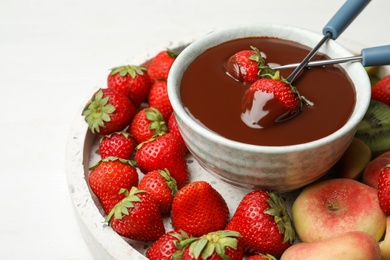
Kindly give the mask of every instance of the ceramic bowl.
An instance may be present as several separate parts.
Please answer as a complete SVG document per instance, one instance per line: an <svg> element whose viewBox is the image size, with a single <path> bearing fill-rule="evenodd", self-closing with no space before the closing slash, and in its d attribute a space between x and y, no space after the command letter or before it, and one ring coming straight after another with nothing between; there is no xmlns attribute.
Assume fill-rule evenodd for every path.
<svg viewBox="0 0 390 260"><path fill-rule="evenodd" d="M194 59L206 50L223 42L239 38L257 36L270 36L297 42L312 48L322 39L322 35L304 29L272 24L255 24L235 27L212 32L190 44L178 57L171 68L168 80L168 94L176 116L181 133L191 153L206 170L224 181L237 186L250 189L257 188L276 190L281 192L292 191L312 182L324 175L336 162L345 151L353 138L357 125L364 115L368 107L370 98L370 82L363 66L359 63L350 63L341 65L353 82L356 93L356 104L350 117L346 124L335 132L321 139L301 144L285 146L261 146L242 143L225 138L207 129L192 118L183 106L180 95L180 85L183 74ZM352 56L352 53L331 39L319 51L332 58Z"/></svg>

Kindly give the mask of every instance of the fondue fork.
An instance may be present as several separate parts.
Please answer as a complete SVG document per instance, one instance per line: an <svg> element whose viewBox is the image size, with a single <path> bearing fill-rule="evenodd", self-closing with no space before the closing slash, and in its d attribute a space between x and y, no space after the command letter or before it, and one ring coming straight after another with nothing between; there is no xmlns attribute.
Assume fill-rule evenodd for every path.
<svg viewBox="0 0 390 260"><path fill-rule="evenodd" d="M304 59L286 79L290 84L316 53L321 46L329 39L335 40L349 25L360 13L367 5L371 0L348 0L344 4L338 11L331 19L324 28L322 32L324 36L320 41L310 52Z"/></svg>
<svg viewBox="0 0 390 260"><path fill-rule="evenodd" d="M302 68L321 66L336 64L350 62L354 62L361 61L363 66L375 66L390 65L390 45L385 45L383 46L373 47L369 48L365 48L361 50L361 55L357 56L346 57L340 58L312 61L305 64ZM295 64L290 64L278 66L269 66L273 69L276 70L296 68L302 64L300 63L293 63Z"/></svg>

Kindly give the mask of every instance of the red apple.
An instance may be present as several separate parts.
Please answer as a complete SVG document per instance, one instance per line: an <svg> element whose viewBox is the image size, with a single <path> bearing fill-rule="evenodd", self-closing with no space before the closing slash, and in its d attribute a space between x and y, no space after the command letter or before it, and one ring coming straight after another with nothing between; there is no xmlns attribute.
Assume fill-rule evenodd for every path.
<svg viewBox="0 0 390 260"><path fill-rule="evenodd" d="M378 188L378 180L379 174L382 168L388 164L390 163L390 151L389 151L380 155L368 163L363 173L362 178L362 182L376 189Z"/></svg>
<svg viewBox="0 0 390 260"><path fill-rule="evenodd" d="M292 207L292 216L298 236L304 242L313 242L334 237L346 232L355 231L361 231L366 232L379 241L384 233L386 226L386 216L379 205L377 190L369 186L355 180L344 178L338 178L318 182L305 187L295 200Z"/></svg>
<svg viewBox="0 0 390 260"><path fill-rule="evenodd" d="M370 235L367 232L353 231L351 232L347 232L334 237L312 243L304 242L298 243L293 245L286 250L281 257L281 260L313 260L311 259L320 260L338 259L349 260L368 260L366 259L375 260L381 260L381 254L378 242Z"/></svg>

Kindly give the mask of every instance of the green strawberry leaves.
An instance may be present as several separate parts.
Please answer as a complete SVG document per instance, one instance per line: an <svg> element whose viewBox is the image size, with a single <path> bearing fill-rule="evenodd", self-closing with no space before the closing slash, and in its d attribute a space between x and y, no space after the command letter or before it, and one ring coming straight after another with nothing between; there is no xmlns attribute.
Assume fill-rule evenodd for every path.
<svg viewBox="0 0 390 260"><path fill-rule="evenodd" d="M99 89L89 102L87 104L82 113L89 127L93 133L100 131L100 127L104 127L105 123L111 121L110 115L115 111L115 107L109 103L109 97L103 95L102 89Z"/></svg>
<svg viewBox="0 0 390 260"><path fill-rule="evenodd" d="M295 240L295 232L292 221L288 213L287 208L284 202L279 193L273 192L267 192L269 199L267 199L268 205L269 203L269 208L263 212L266 214L273 216L278 228L280 234L284 234L283 242L289 242L291 245Z"/></svg>
<svg viewBox="0 0 390 260"><path fill-rule="evenodd" d="M127 74L134 78L138 75L143 75L145 70L148 70L144 67L142 66L124 65L126 66L122 66L116 67L111 69L111 75L114 75L119 73L119 75L123 77L127 75Z"/></svg>

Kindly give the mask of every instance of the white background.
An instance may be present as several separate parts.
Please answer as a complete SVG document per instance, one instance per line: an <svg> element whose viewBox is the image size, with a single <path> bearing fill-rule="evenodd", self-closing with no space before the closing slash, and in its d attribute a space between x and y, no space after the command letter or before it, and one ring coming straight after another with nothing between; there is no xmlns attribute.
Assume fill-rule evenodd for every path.
<svg viewBox="0 0 390 260"><path fill-rule="evenodd" d="M123 63L127 58L152 48L194 34L232 25L259 22L288 24L320 32L322 28L345 1L341 0L232 0L111 0L0 0L0 161L0 259L91 259L90 255L76 221L68 191L65 172L65 153L67 136L74 118L80 116L81 109L94 86L107 76L109 68ZM351 41L368 47L389 44L390 0L372 0L370 4L340 37L338 41Z"/></svg>

